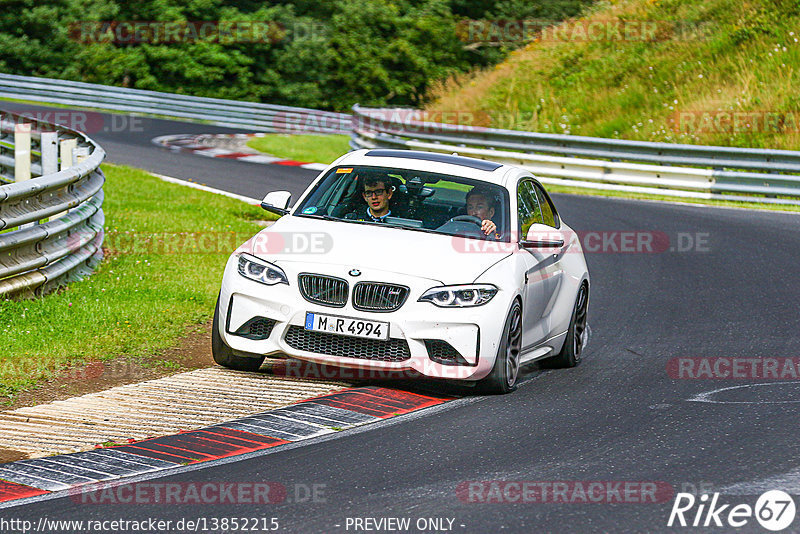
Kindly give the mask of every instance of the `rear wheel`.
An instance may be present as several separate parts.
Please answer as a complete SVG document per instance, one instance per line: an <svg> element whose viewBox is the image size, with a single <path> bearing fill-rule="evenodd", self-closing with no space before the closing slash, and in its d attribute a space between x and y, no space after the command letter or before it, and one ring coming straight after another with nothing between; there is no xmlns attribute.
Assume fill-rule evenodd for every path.
<svg viewBox="0 0 800 534"><path fill-rule="evenodd" d="M508 315L493 369L487 377L480 381L479 385L485 393L500 394L507 393L515 389L520 369L520 358L522 323L521 308L519 301L515 300Z"/></svg>
<svg viewBox="0 0 800 534"><path fill-rule="evenodd" d="M265 358L264 356L258 357L243 357L235 355L230 347L224 343L219 332L219 298L215 308L212 329L212 353L214 361L218 364L230 369L244 371L257 371L261 366Z"/></svg>
<svg viewBox="0 0 800 534"><path fill-rule="evenodd" d="M561 351L558 355L541 361L540 366L546 368L567 368L574 367L580 363L583 348L586 342L586 333L588 302L588 288L586 284L582 284L577 297L572 316L565 341Z"/></svg>

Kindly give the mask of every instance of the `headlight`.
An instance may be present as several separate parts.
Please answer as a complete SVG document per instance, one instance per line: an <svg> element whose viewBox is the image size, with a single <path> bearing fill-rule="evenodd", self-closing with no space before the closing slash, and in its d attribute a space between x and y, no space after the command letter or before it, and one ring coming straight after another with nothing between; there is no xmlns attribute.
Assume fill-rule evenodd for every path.
<svg viewBox="0 0 800 534"><path fill-rule="evenodd" d="M429 302L440 307L464 307L479 306L487 303L495 296L498 290L495 286L488 284L477 284L473 285L442 286L429 289L418 299L421 302Z"/></svg>
<svg viewBox="0 0 800 534"><path fill-rule="evenodd" d="M239 256L238 263L238 272L243 276L247 278L267 285L288 284L288 280L283 270L278 266L245 253L243 253Z"/></svg>

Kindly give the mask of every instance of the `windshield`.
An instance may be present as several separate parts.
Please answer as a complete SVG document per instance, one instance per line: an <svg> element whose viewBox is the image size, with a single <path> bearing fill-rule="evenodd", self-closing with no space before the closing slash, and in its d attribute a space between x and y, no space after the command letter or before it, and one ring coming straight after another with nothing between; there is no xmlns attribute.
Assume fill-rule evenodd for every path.
<svg viewBox="0 0 800 534"><path fill-rule="evenodd" d="M504 188L486 182L453 176L412 170L361 166L340 166L330 170L294 212L296 216L322 217L368 224L379 224L430 232L474 238L508 241L509 217L509 198Z"/></svg>

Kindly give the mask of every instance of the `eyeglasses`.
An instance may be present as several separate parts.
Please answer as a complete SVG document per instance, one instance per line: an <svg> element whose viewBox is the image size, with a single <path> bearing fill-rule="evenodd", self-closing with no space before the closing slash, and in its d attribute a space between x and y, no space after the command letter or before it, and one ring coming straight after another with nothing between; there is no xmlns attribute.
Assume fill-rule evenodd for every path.
<svg viewBox="0 0 800 534"><path fill-rule="evenodd" d="M375 196L381 197L385 195L388 191L384 188L378 188L380 189L369 190L365 190L363 191L363 195L368 198Z"/></svg>

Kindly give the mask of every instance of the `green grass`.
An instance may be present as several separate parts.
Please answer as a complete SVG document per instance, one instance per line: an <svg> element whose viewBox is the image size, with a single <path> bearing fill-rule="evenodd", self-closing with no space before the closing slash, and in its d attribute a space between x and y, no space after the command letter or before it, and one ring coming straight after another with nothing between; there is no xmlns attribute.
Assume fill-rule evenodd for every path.
<svg viewBox="0 0 800 534"><path fill-rule="evenodd" d="M331 164L337 158L350 150L349 143L349 135L318 135L308 134L302 135L270 134L266 136L254 138L247 143L249 147L274 156L302 162Z"/></svg>
<svg viewBox="0 0 800 534"><path fill-rule="evenodd" d="M800 149L800 20L800 4L795 0L707 0L701 3L684 0L609 0L598 2L589 14L566 28L576 28L582 22L649 21L657 27L656 40L572 39L547 39L534 42L512 53L506 61L492 69L455 79L433 90L428 108L434 118L446 112L473 113L474 124L541 132L681 143L788 149ZM752 121L707 123L708 128L697 128L701 121L682 121L679 112L708 112L710 117L722 111L784 115L784 124L756 123Z"/></svg>
<svg viewBox="0 0 800 534"><path fill-rule="evenodd" d="M164 182L143 171L127 167L104 165L106 175L104 212L106 216L105 258L94 275L38 300L0 301L0 337L3 341L0 356L0 396L10 400L17 391L53 376L70 365L93 360L109 360L122 356L151 364L159 362L153 355L175 344L189 326L207 322L212 315L226 259L235 248L261 228L255 221L270 217L262 210L225 197Z"/></svg>

